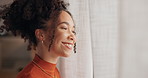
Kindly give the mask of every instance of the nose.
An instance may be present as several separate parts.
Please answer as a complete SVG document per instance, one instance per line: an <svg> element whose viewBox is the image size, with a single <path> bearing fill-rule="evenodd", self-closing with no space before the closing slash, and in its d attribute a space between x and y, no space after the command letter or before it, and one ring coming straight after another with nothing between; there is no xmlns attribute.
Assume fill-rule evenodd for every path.
<svg viewBox="0 0 148 78"><path fill-rule="evenodd" d="M74 40L74 37L73 36L69 36L70 41L71 40Z"/></svg>
<svg viewBox="0 0 148 78"><path fill-rule="evenodd" d="M76 38L75 34L71 32L68 37L68 39L74 41L74 44L76 42Z"/></svg>

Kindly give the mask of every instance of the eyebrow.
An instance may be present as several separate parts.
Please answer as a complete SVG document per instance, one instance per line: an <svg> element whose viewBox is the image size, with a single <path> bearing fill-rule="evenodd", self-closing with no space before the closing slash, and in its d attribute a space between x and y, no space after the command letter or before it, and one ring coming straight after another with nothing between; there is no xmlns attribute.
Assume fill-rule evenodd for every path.
<svg viewBox="0 0 148 78"><path fill-rule="evenodd" d="M65 24L69 26L71 25L67 22L61 22L57 25L64 24ZM75 28L75 24L73 27Z"/></svg>

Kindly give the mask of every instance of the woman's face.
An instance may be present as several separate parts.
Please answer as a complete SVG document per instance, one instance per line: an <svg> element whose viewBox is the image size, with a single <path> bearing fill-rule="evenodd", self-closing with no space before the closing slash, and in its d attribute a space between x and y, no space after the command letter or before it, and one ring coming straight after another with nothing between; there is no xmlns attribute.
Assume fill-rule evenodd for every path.
<svg viewBox="0 0 148 78"><path fill-rule="evenodd" d="M50 50L51 53L49 54L54 54L54 55L66 57L70 56L71 52L72 53L74 47L75 41L76 43L75 28L74 23L71 17L67 12L63 11L62 11L59 17L57 27L55 31L55 34L53 42L51 47ZM49 38L48 39L49 41Z"/></svg>

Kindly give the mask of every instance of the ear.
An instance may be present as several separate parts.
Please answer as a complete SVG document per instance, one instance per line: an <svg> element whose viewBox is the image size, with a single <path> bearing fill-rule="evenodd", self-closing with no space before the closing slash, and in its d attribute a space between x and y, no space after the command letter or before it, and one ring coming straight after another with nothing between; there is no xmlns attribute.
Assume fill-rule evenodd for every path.
<svg viewBox="0 0 148 78"><path fill-rule="evenodd" d="M45 37L44 32L40 29L36 29L35 31L35 35L37 39L37 40L41 41L45 39Z"/></svg>

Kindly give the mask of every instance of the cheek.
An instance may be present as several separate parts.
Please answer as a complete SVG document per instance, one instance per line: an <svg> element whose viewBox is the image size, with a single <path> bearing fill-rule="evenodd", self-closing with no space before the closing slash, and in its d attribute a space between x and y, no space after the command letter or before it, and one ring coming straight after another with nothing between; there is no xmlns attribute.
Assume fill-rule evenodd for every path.
<svg viewBox="0 0 148 78"><path fill-rule="evenodd" d="M57 34L56 32L55 39L57 41L65 41L67 37L67 34L62 32L58 32Z"/></svg>

